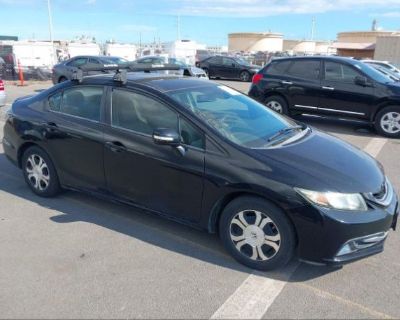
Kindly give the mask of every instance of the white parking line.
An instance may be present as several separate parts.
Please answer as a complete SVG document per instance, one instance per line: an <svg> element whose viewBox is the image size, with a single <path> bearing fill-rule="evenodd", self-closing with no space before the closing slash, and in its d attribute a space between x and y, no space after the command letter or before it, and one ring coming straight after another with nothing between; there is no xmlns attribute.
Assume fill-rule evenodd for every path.
<svg viewBox="0 0 400 320"><path fill-rule="evenodd" d="M268 310L285 286L290 278L297 268L300 263L293 263L283 273L282 278L278 280L266 277L267 275L262 276L260 273L254 272L248 276L244 282L239 287L211 317L211 319L261 319ZM376 137L378 138L372 138L371 140L363 150L375 158L376 158L388 139Z"/></svg>
<svg viewBox="0 0 400 320"><path fill-rule="evenodd" d="M280 279L276 279L268 278L268 274L263 274L259 272L253 272L231 296L226 301L211 317L211 319L261 319L275 299L280 293L299 264L298 262L294 262L279 274Z"/></svg>
<svg viewBox="0 0 400 320"><path fill-rule="evenodd" d="M368 153L373 157L376 158L379 153L388 140L385 138L375 137L377 138L372 138L371 140L364 149L364 151Z"/></svg>

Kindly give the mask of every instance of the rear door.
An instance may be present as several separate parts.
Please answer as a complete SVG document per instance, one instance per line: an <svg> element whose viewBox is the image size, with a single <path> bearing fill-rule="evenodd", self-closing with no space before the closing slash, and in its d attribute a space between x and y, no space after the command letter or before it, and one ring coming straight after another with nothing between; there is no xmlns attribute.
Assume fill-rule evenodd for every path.
<svg viewBox="0 0 400 320"><path fill-rule="evenodd" d="M104 143L103 136L102 112L104 104L103 86L77 85L56 93L49 98L49 112L46 113L46 118L42 125L46 131L46 147L56 164L61 180L69 186L87 189L99 190L104 189L105 185L103 158L103 147Z"/></svg>
<svg viewBox="0 0 400 320"><path fill-rule="evenodd" d="M355 83L356 77L367 77L361 71L350 65L335 61L324 61L323 68L323 77L321 85L322 85L323 93L321 96L319 107L321 113L351 116L363 118L367 118L371 112L375 102L375 90L372 85L366 86L362 86Z"/></svg>
<svg viewBox="0 0 400 320"><path fill-rule="evenodd" d="M239 70L241 70L237 67L237 63L234 60L234 59L226 57L222 57L222 64L219 70L219 73L222 77L227 78L231 78L231 79L240 77L239 76Z"/></svg>
<svg viewBox="0 0 400 320"><path fill-rule="evenodd" d="M320 59L314 58L316 59L294 59L286 71L286 75L285 79L280 80L280 84L283 88L291 109L295 109L312 112L317 109L321 92L321 82L320 77L321 63Z"/></svg>
<svg viewBox="0 0 400 320"><path fill-rule="evenodd" d="M197 222L200 218L203 185L204 167L204 134L189 121L181 116L167 105L157 98L140 92L124 90L116 88L112 90L112 99L109 99L111 105L109 113L111 126L107 127L105 134L104 165L108 189L115 195L143 207L181 219ZM158 128L166 128L179 130L182 138L182 145L186 152L183 154L175 147L155 143L152 137L152 132Z"/></svg>

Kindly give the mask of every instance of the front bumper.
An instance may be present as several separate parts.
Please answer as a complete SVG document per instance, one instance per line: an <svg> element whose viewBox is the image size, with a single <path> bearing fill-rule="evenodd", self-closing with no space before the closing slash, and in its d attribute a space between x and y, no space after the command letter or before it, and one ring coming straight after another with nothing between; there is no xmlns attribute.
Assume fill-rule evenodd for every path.
<svg viewBox="0 0 400 320"><path fill-rule="evenodd" d="M383 251L386 238L390 229L395 230L399 213L398 196L394 192L391 202L387 207L383 207L376 204L369 203L369 210L366 212L352 212L329 209L308 205L297 210L292 217L297 230L298 240L298 254L300 259L304 261L319 264L337 264L339 265L363 258Z"/></svg>

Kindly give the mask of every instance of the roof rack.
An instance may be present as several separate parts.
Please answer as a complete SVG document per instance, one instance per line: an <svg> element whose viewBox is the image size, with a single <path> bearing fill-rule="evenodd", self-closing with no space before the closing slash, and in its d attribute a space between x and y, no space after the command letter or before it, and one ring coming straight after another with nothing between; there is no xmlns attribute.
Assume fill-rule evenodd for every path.
<svg viewBox="0 0 400 320"><path fill-rule="evenodd" d="M136 63L114 64L89 64L74 68L72 79L81 83L83 79L83 73L85 72L96 71L100 72L115 71L114 75L113 80L121 83L126 85L127 79L127 72L143 72L166 71L177 71L182 70L182 66L175 64L163 64L153 65Z"/></svg>

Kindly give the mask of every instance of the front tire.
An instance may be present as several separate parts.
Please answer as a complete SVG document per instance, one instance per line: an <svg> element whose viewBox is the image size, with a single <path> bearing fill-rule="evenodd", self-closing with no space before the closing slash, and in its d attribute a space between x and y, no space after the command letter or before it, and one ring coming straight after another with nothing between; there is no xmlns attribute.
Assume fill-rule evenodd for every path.
<svg viewBox="0 0 400 320"><path fill-rule="evenodd" d="M295 234L293 226L283 211L271 203L260 198L247 196L238 198L229 203L224 210L220 219L219 228L220 237L227 251L239 262L251 268L264 271L283 267L290 261L294 254L295 242Z"/></svg>
<svg viewBox="0 0 400 320"><path fill-rule="evenodd" d="M392 138L400 138L400 106L390 106L384 108L378 112L375 118L375 127L377 132L381 135Z"/></svg>
<svg viewBox="0 0 400 320"><path fill-rule="evenodd" d="M251 80L250 73L247 71L242 71L239 76L240 80L243 82L249 82Z"/></svg>
<svg viewBox="0 0 400 320"><path fill-rule="evenodd" d="M38 147L34 146L27 149L24 153L22 159L22 168L25 180L32 191L36 194L42 197L55 197L61 190L57 173L55 168L50 158L45 151Z"/></svg>

